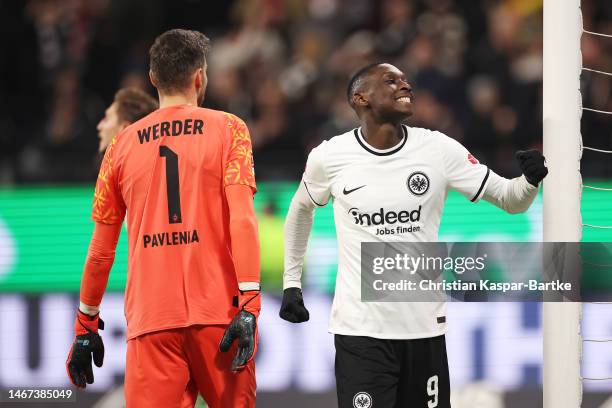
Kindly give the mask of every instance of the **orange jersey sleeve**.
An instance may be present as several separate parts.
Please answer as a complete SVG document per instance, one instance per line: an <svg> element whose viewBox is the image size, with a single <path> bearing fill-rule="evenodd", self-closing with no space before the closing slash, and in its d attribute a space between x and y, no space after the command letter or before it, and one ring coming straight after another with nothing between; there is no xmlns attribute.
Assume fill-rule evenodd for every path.
<svg viewBox="0 0 612 408"><path fill-rule="evenodd" d="M125 312L128 325L128 339L153 331L199 324L227 324L238 310L233 301L239 292L232 251L229 210L225 190L226 186L237 184L249 186L252 191L256 191L251 144L248 129L242 120L228 113L186 105L160 109L129 126L118 135L107 156L97 184L94 205L94 220L109 223L120 222L127 213L128 241L128 277L125 296Z"/></svg>
<svg viewBox="0 0 612 408"><path fill-rule="evenodd" d="M241 186L228 186L226 189L226 196L228 203L230 214L230 226L231 244L234 264L238 283L245 282L260 282L260 253L258 229L254 208L252 196L248 187L240 185Z"/></svg>
<svg viewBox="0 0 612 408"><path fill-rule="evenodd" d="M109 145L105 153L99 172L95 188L92 215L92 220L105 224L117 224L122 222L125 216L126 208L118 186L117 175L117 166L115 162L114 155L117 138L114 138Z"/></svg>
<svg viewBox="0 0 612 408"><path fill-rule="evenodd" d="M80 300L87 305L92 306L97 306L101 303L103 295L106 289L109 274L114 260L116 247L121 229L121 224L110 224L96 223L93 232L83 273L80 292Z"/></svg>
<svg viewBox="0 0 612 408"><path fill-rule="evenodd" d="M235 115L227 114L229 135L231 143L224 167L224 186L240 184L250 186L254 194L256 190L253 158L250 135L247 127L244 122Z"/></svg>

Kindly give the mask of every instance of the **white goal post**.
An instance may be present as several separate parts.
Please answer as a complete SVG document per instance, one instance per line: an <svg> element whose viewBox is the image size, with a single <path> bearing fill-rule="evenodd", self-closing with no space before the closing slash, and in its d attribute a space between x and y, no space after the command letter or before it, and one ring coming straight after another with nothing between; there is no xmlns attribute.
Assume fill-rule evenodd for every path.
<svg viewBox="0 0 612 408"><path fill-rule="evenodd" d="M581 111L580 77L582 64L580 41L582 33L582 20L579 0L544 0L543 103L544 154L550 171L543 184L543 224L545 242L581 241L582 229L580 206L582 185L580 171L581 143L580 127ZM543 307L544 366L543 371L543 399L545 408L580 408L582 397L581 364L582 340L580 332L581 303L563 302L546 302Z"/></svg>

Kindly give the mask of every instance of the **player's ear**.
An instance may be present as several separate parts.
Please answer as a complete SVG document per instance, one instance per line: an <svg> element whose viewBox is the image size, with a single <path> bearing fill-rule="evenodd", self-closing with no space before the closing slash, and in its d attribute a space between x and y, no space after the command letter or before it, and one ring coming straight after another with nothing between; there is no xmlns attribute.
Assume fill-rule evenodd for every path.
<svg viewBox="0 0 612 408"><path fill-rule="evenodd" d="M364 94L360 92L357 92L353 94L352 101L354 106L357 107L364 107L369 106L369 102Z"/></svg>
<svg viewBox="0 0 612 408"><path fill-rule="evenodd" d="M157 88L157 81L154 74L152 70L149 70L149 78L152 85L156 88Z"/></svg>
<svg viewBox="0 0 612 408"><path fill-rule="evenodd" d="M194 74L195 78L194 77L195 85L196 89L201 89L204 83L204 72L202 68L200 68L196 70Z"/></svg>

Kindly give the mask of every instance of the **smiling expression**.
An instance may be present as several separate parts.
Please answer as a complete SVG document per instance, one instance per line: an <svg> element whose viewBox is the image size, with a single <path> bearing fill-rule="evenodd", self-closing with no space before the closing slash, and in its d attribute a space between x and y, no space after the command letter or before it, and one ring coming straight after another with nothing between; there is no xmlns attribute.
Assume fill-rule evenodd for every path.
<svg viewBox="0 0 612 408"><path fill-rule="evenodd" d="M374 115L383 119L393 121L402 120L412 115L414 98L412 87L401 70L390 64L380 64L371 71L364 80L363 84L355 94L353 100L355 105L371 110Z"/></svg>

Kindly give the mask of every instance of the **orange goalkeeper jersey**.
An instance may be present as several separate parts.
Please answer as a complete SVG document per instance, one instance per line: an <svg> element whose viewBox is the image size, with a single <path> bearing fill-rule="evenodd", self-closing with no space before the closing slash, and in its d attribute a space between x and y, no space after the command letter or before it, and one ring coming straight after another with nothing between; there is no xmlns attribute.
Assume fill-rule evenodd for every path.
<svg viewBox="0 0 612 408"><path fill-rule="evenodd" d="M128 339L153 331L188 326L194 324L227 324L238 310L233 305L233 297L238 294L238 285L231 254L228 208L224 192L226 186L236 184L247 185L256 190L249 132L243 121L232 114L185 105L161 108L126 128L112 141L105 154L96 185L92 217L94 221L109 224L121 223L127 213L129 251L127 284L125 296L125 312L128 325Z"/></svg>

